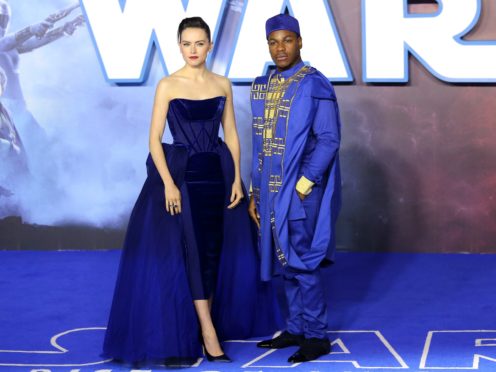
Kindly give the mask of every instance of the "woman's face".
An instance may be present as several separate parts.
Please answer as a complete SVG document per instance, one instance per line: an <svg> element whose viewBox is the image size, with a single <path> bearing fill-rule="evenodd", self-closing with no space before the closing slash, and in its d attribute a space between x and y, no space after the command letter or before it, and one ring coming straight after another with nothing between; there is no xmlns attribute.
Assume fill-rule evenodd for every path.
<svg viewBox="0 0 496 372"><path fill-rule="evenodd" d="M208 40L207 33L202 28L187 28L182 31L179 43L181 53L185 62L189 65L194 67L199 66L205 63L208 53L212 47L212 43Z"/></svg>

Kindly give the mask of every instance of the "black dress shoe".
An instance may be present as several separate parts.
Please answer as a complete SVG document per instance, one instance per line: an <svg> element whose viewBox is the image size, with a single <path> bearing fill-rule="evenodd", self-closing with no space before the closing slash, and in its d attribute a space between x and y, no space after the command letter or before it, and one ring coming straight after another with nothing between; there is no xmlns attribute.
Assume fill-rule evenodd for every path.
<svg viewBox="0 0 496 372"><path fill-rule="evenodd" d="M293 363L299 363L314 360L321 356L329 354L331 350L330 341L326 338L322 339L316 338L310 338L304 340L301 345L300 349L288 358L288 362Z"/></svg>
<svg viewBox="0 0 496 372"><path fill-rule="evenodd" d="M272 339L262 341L257 343L257 347L264 348L279 349L288 347L293 346L300 346L301 342L304 341L304 337L301 335L294 335L286 331L284 331L278 336Z"/></svg>

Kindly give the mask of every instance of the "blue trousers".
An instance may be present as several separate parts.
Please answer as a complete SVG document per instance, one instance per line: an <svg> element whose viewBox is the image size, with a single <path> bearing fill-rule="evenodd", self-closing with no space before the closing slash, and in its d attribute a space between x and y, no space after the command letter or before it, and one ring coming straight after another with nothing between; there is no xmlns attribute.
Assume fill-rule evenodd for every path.
<svg viewBox="0 0 496 372"><path fill-rule="evenodd" d="M303 335L307 338L327 338L327 325L328 323L326 302L322 282L320 269L309 271L303 271L290 268L284 268L282 274L284 281L285 292L289 308L289 317L287 323L287 331L293 334ZM306 215L306 219L294 220L290 220L288 225L291 247L294 252L299 255L308 250L311 245L320 206L323 191L322 187L315 185L311 193L302 202Z"/></svg>

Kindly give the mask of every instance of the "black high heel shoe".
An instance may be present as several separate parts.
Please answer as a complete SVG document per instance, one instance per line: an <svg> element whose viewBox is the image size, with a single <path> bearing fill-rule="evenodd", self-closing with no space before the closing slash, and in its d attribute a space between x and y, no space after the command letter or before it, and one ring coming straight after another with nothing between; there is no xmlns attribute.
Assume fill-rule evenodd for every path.
<svg viewBox="0 0 496 372"><path fill-rule="evenodd" d="M209 354L206 348L203 337L200 333L200 339L203 351L204 354L209 362L229 363L233 361L224 353L218 356L213 356Z"/></svg>

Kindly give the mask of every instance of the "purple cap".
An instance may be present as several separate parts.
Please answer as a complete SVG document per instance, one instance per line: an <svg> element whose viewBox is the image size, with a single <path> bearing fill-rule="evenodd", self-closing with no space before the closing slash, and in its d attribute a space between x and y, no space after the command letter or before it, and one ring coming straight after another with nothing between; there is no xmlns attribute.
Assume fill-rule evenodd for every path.
<svg viewBox="0 0 496 372"><path fill-rule="evenodd" d="M299 23L297 19L289 15L285 14L280 14L270 18L266 22L266 37L268 40L270 33L275 31L282 30L286 30L294 32L300 37L300 32Z"/></svg>

